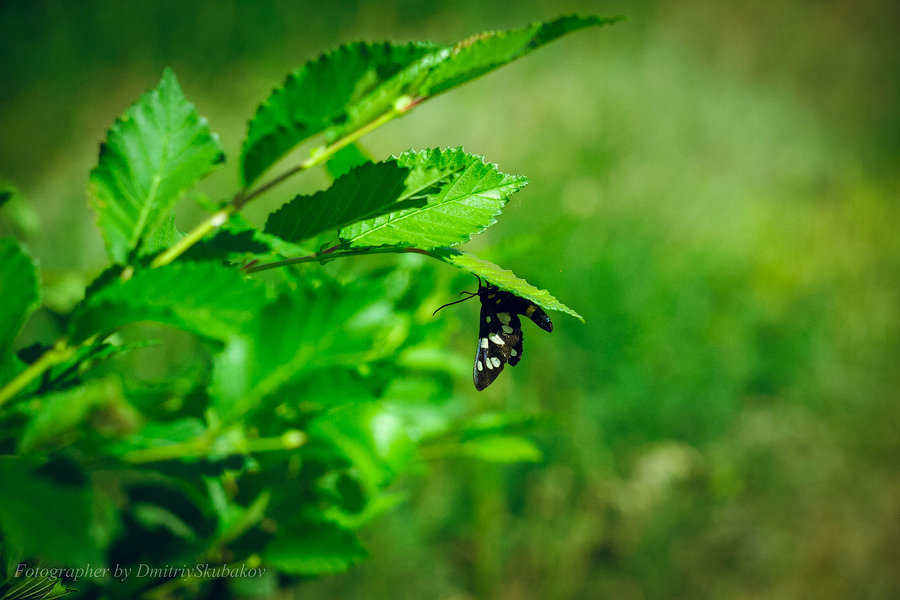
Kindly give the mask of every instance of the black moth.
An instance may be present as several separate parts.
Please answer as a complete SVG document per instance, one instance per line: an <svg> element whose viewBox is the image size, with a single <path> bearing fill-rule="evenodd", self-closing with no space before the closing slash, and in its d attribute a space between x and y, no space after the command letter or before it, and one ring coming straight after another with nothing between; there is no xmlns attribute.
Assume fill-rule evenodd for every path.
<svg viewBox="0 0 900 600"><path fill-rule="evenodd" d="M490 284L482 284L480 277L478 293L464 292L468 297L438 308L435 313L442 308L478 296L481 302L478 342L473 370L473 379L476 390L482 391L496 379L507 363L512 366L517 365L523 354L523 335L519 315L524 315L545 331L552 332L552 322L546 313L539 307L530 301Z"/></svg>

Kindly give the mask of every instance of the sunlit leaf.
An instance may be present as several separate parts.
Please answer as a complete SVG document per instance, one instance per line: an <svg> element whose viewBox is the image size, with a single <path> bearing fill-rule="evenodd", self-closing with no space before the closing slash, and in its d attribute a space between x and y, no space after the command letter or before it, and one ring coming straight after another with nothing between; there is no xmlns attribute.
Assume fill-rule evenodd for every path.
<svg viewBox="0 0 900 600"><path fill-rule="evenodd" d="M114 263L125 264L133 250L137 249L146 235L158 227L167 228L166 218L183 192L225 160L217 137L183 94L172 71L167 69L157 87L140 98L109 130L106 141L101 147L98 164L91 173L88 186L89 200L106 243L107 252Z"/></svg>
<svg viewBox="0 0 900 600"><path fill-rule="evenodd" d="M396 159L398 164L408 169L410 173L406 181L405 197L421 196L427 200L424 204L396 210L354 223L342 229L338 236L349 246L408 245L423 249L459 244L494 223L510 195L527 185L527 178L500 172L496 165L484 162L483 157L466 153L460 148L443 150L439 149L405 153Z"/></svg>
<svg viewBox="0 0 900 600"><path fill-rule="evenodd" d="M620 18L581 17L570 16L506 32L490 32L468 38L452 46L421 43L402 45L380 44L353 44L344 46L298 69L260 107L250 123L242 154L243 183L250 184L294 146L313 135L324 132L327 139L334 140L372 123L393 111L405 111L424 100L512 61L567 33L587 27L613 23Z"/></svg>
<svg viewBox="0 0 900 600"><path fill-rule="evenodd" d="M461 449L464 454L484 461L502 463L527 462L539 462L542 458L542 452L529 440L520 436L504 435L491 435L469 440L461 444Z"/></svg>
<svg viewBox="0 0 900 600"><path fill-rule="evenodd" d="M564 312L573 316L584 322L583 317L551 295L548 291L538 288L518 277L511 271L494 264L471 255L451 248L441 248L431 251L433 255L448 263L477 275L483 279L517 295L530 300L544 309Z"/></svg>

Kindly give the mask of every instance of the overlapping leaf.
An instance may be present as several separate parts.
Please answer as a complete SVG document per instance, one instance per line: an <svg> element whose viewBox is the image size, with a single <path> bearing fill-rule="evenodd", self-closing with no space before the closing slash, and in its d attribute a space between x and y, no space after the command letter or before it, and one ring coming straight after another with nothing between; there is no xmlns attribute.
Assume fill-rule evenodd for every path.
<svg viewBox="0 0 900 600"><path fill-rule="evenodd" d="M381 163L367 163L338 178L330 188L310 196L298 196L268 217L264 232L291 242L299 242L324 232L337 229L360 219L381 214L406 195L405 182L410 171L393 160Z"/></svg>
<svg viewBox="0 0 900 600"><path fill-rule="evenodd" d="M257 313L265 299L264 291L251 281L247 281L237 272L214 263L184 262L139 272L127 281L118 280L89 297L74 317L71 330L73 340L78 341L98 332L108 332L125 324L146 320L167 323L210 338L226 339L235 334Z"/></svg>
<svg viewBox="0 0 900 600"><path fill-rule="evenodd" d="M451 46L420 43L404 45L377 44L355 44L344 46L300 68L262 104L250 123L242 155L243 182L249 185L297 144L315 134L324 132L328 139L334 140L371 123L401 106L402 110L514 60L567 33L587 27L613 23L620 18L581 17L570 16L506 32L491 32L472 37Z"/></svg>
<svg viewBox="0 0 900 600"><path fill-rule="evenodd" d="M446 262L479 276L484 280L494 284L521 297L526 298L545 309L564 312L573 316L584 322L583 317L551 295L548 291L536 287L515 275L512 271L502 268L495 264L480 259L472 255L450 248L442 248L432 251L432 255Z"/></svg>
<svg viewBox="0 0 900 600"><path fill-rule="evenodd" d="M410 170L406 183L405 198L418 196L426 198L426 202L418 206L400 208L375 217L361 220L341 229L338 236L349 246L409 245L424 249L460 244L492 224L511 194L527 185L527 178L503 173L494 164L485 163L482 157L465 153L461 148L449 150L434 149L418 152L407 152L396 159L396 163Z"/></svg>
<svg viewBox="0 0 900 600"><path fill-rule="evenodd" d="M4 354L9 348L27 318L39 306L39 290L37 269L32 259L15 239L8 238L0 238L0 354Z"/></svg>
<svg viewBox="0 0 900 600"><path fill-rule="evenodd" d="M435 46L426 43L420 44L392 45L387 43L373 44L359 42L342 46L314 61L307 63L289 76L282 87L275 90L259 108L250 123L242 154L242 172L244 183L249 184L299 142L347 119L347 108L358 102L375 87L394 76L403 68L431 52Z"/></svg>
<svg viewBox="0 0 900 600"><path fill-rule="evenodd" d="M139 247L144 237L158 227L172 209L182 193L224 160L224 155L217 137L183 94L172 71L167 69L157 87L143 96L109 130L106 141L101 147L98 164L91 173L88 186L89 198L105 241L108 253L113 262L124 264L133 250Z"/></svg>

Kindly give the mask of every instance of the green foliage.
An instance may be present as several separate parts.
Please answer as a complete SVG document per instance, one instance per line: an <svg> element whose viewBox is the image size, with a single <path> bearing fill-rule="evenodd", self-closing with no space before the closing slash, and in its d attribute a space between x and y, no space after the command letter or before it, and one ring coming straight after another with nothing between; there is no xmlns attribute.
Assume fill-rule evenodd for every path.
<svg viewBox="0 0 900 600"><path fill-rule="evenodd" d="M128 263L130 253L139 248L147 235L170 236L174 223L166 219L182 193L224 161L224 154L216 135L211 132L206 122L184 96L172 71L166 70L157 88L146 94L114 124L101 148L98 164L91 173L88 186L89 198L112 261L119 264ZM150 244L143 251L153 251L158 244Z"/></svg>
<svg viewBox="0 0 900 600"><path fill-rule="evenodd" d="M25 321L39 305L39 290L37 268L33 261L19 243L10 238L0 238L0 297L2 301L0 305L0 352L6 353Z"/></svg>
<svg viewBox="0 0 900 600"><path fill-rule="evenodd" d="M327 139L336 139L369 125L394 111L406 111L408 107L484 74L522 56L568 33L585 27L609 24L620 19L569 16L507 32L488 32L463 40L452 46L420 43L402 45L357 43L343 46L295 71L259 108L249 126L242 157L243 182L249 185L293 147L310 136L324 132Z"/></svg>
<svg viewBox="0 0 900 600"><path fill-rule="evenodd" d="M64 335L53 344L37 343L0 361L0 547L5 555L33 564L158 565L206 563L262 564L282 577L307 577L345 571L368 556L356 530L406 499L397 489L402 476L421 471L427 458L441 455L499 463L540 462L543 452L527 437L520 416L485 418L453 391L469 369L444 348L448 326L428 316L440 287L422 255L463 268L547 308L578 315L550 295L496 266L451 249L494 224L507 202L528 181L461 149L411 150L376 163L356 143L360 136L433 96L502 65L566 33L612 20L569 17L513 31L484 34L453 45L352 43L298 69L260 108L250 123L240 166L245 185L228 203L201 203L211 214L187 232L178 231L174 213L183 194L225 160L218 138L183 94L171 70L112 126L88 181L89 200L112 264L86 288L83 299L52 315ZM1 349L6 352L39 302L37 267L18 241L0 239ZM323 163L336 179L330 187L311 195L298 195L273 212L262 230L240 214L245 205L296 174ZM195 589L180 578L111 579L98 575L79 580L97 595L131 597L148 590L163 597L175 586ZM306 161L255 187L250 187L295 144L320 132L327 142ZM302 265L386 252L400 255L392 266L367 271ZM143 358L153 351L172 355L172 371L156 373ZM33 597L61 597L63 586L33 587Z"/></svg>
<svg viewBox="0 0 900 600"><path fill-rule="evenodd" d="M545 290L538 288L518 277L511 271L500 267L492 263L480 259L470 254L451 248L444 248L435 250L434 254L443 261L468 271L496 285L502 289L512 292L518 296L528 299L545 309L564 312L573 316L584 322L582 316L558 300Z"/></svg>

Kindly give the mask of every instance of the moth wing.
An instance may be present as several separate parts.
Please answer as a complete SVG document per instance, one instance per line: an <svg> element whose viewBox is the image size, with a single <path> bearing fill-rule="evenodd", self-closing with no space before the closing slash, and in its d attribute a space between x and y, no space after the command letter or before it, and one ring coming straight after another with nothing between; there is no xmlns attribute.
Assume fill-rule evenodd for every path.
<svg viewBox="0 0 900 600"><path fill-rule="evenodd" d="M494 381L503 369L507 362L515 366L521 354L522 338L521 328L516 317L514 328L512 317L505 323L499 318L493 307L489 304L483 304L480 317L478 342L473 373L473 378L476 389L480 391L484 389Z"/></svg>

